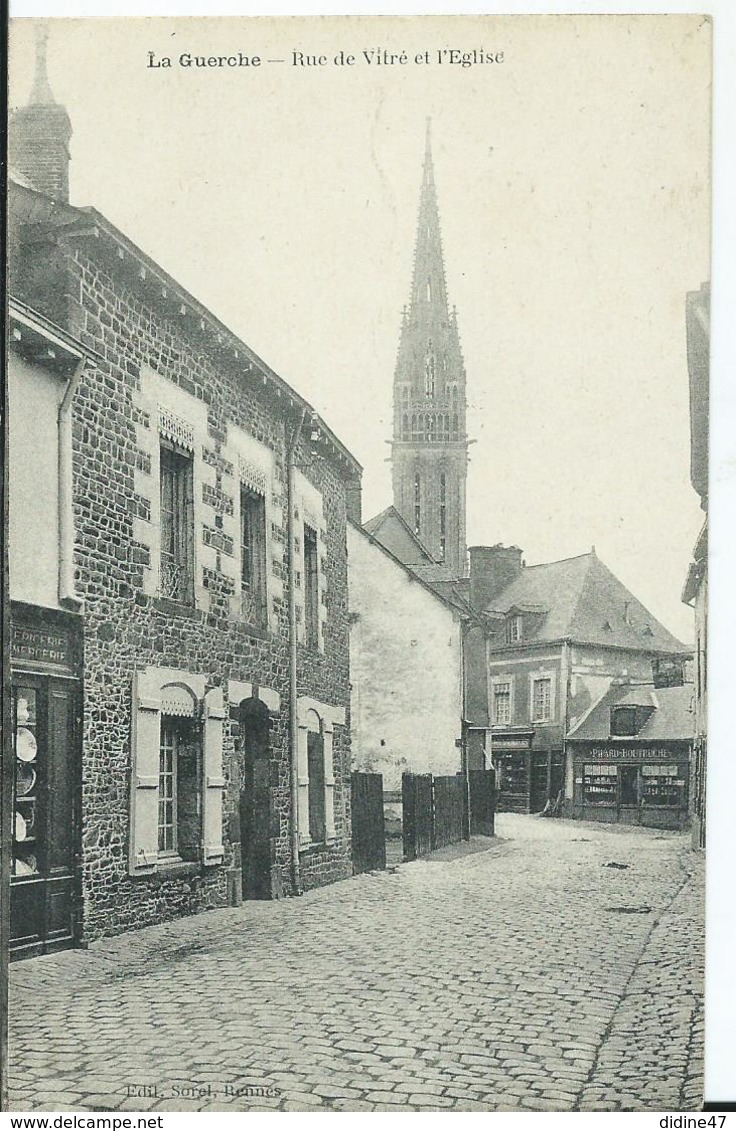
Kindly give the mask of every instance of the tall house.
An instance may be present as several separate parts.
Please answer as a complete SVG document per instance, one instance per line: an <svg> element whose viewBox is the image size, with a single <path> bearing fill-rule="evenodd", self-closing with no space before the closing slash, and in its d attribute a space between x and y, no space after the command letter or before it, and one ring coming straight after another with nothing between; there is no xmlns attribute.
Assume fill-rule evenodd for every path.
<svg viewBox="0 0 736 1131"><path fill-rule="evenodd" d="M466 428L466 376L458 333L456 312L448 307L439 215L432 158L430 128L428 122L410 304L404 311L394 381L394 422L392 464L394 506L421 543L440 565L447 578L466 576L466 486L468 451Z"/></svg>

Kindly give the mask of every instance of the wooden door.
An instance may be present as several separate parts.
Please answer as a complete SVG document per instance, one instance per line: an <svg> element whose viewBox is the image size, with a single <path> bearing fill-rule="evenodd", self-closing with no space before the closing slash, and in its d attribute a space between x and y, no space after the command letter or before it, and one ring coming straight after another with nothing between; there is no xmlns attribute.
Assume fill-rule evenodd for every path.
<svg viewBox="0 0 736 1131"><path fill-rule="evenodd" d="M270 740L269 734L270 720L267 707L259 699L249 699L241 704L241 726L243 761L243 786L240 797L240 823L243 895L244 899L271 899L270 774L269 768Z"/></svg>

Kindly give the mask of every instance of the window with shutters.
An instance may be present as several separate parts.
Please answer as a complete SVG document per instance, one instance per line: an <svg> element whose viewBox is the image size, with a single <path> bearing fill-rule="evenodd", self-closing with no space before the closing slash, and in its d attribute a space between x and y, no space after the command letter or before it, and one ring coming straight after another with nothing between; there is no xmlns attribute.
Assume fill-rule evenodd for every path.
<svg viewBox="0 0 736 1131"><path fill-rule="evenodd" d="M159 758L159 788L158 849L159 859L173 858L191 861L199 859L201 839L200 755L200 743L190 720L162 715Z"/></svg>
<svg viewBox="0 0 736 1131"><path fill-rule="evenodd" d="M240 502L241 578L242 616L250 623L264 628L267 624L268 615L267 592L266 521L264 496L243 485L241 489Z"/></svg>
<svg viewBox="0 0 736 1131"><path fill-rule="evenodd" d="M319 648L319 606L318 543L316 530L305 523L303 536L304 558L304 585L306 646L312 648Z"/></svg>
<svg viewBox="0 0 736 1131"><path fill-rule="evenodd" d="M224 786L222 745L225 711L221 687L206 688L204 676L175 669L150 667L135 673L133 688L134 705L131 750L131 804L129 864L130 875L151 875L159 866L193 862L208 867L223 863L222 806Z"/></svg>
<svg viewBox="0 0 736 1131"><path fill-rule="evenodd" d="M160 595L184 603L192 603L194 598L193 527L193 461L191 453L185 452L167 441L162 440L160 450Z"/></svg>

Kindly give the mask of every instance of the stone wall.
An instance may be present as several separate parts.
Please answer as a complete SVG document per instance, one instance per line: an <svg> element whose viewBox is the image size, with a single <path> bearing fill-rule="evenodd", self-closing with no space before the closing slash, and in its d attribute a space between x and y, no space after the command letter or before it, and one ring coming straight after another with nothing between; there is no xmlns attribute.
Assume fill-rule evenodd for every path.
<svg viewBox="0 0 736 1131"><path fill-rule="evenodd" d="M86 940L224 904L227 898L227 874L234 862L234 838L242 772L236 711L226 712L223 741L223 829L225 860L221 866L189 865L131 877L128 867L132 692L133 672L152 665L203 674L207 685L226 688L230 679L274 690L280 697L280 710L272 715L270 768L273 891L290 891L289 780L290 768L286 473L287 397L277 398L258 367L218 345L199 318L182 316L178 305L148 282L99 237L63 247L67 328L102 359L82 377L73 404L73 452L76 588L84 604L83 815L82 878ZM195 524L198 597L191 608L155 595L150 586L151 548L140 536L151 510L139 487L151 468L139 440L147 409L141 399L141 370L146 367L206 407L206 436L197 436L197 457L207 464L210 481L200 500L205 521ZM273 451L274 479L270 514L279 514L272 530L273 616L267 629L251 629L234 614L232 602L233 568L226 558L233 545L222 533L228 495L225 453L230 425L235 425ZM348 709L349 699L345 482L325 447L313 452L306 435L296 450L296 466L324 496L324 651L299 650L298 692ZM328 849L306 853L301 870L305 887L328 882L350 874L350 747L348 725L334 728L336 843ZM298 421L298 406L290 411L289 427ZM32 260L24 277L33 279Z"/></svg>

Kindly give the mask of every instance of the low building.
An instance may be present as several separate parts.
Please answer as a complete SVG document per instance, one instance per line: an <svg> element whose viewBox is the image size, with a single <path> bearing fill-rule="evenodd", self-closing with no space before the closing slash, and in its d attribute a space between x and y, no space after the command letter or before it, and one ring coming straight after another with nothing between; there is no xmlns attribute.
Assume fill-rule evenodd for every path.
<svg viewBox="0 0 736 1131"><path fill-rule="evenodd" d="M498 774L498 811L539 812L551 805L571 816L574 810L574 766L566 737L618 679L649 683L656 669L656 683L682 683L684 664L690 654L685 645L668 632L599 559L595 551L564 560L526 567L519 547L493 546L470 547L470 591L473 608L483 611L491 623L487 651L487 674L493 760Z"/></svg>
<svg viewBox="0 0 736 1131"><path fill-rule="evenodd" d="M472 726L474 747L480 730L484 736L486 720L482 703L481 718L469 717L464 684L464 655L467 634L475 619L467 608L464 613L430 587L365 528L348 523L351 678L351 743L355 770L382 774L387 818L400 819L402 778L404 772L442 776L461 772L468 761L464 746Z"/></svg>
<svg viewBox="0 0 736 1131"><path fill-rule="evenodd" d="M653 683L637 684L616 681L583 719L569 730L567 741L573 776L572 816L589 820L675 829L685 828L689 818L689 765L692 748L693 716L693 684L656 688Z"/></svg>
<svg viewBox="0 0 736 1131"><path fill-rule="evenodd" d="M20 171L9 190L10 290L15 298L10 421L11 596L17 768L13 931L16 952L32 954L248 898L273 898L351 875L349 644L346 530L348 512L359 521L360 466L306 401L183 287L94 208L75 208L68 202L69 118L50 93L42 50L30 102L10 120L10 159Z"/></svg>

